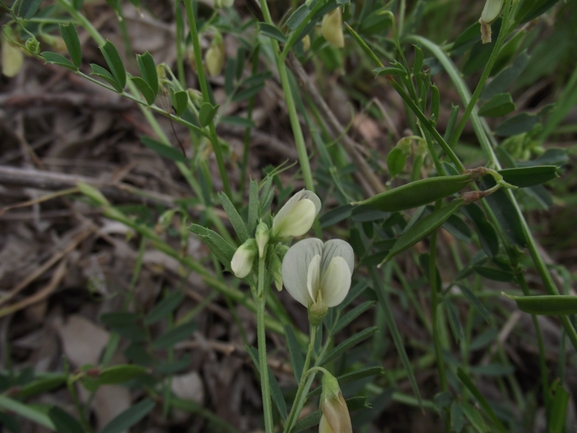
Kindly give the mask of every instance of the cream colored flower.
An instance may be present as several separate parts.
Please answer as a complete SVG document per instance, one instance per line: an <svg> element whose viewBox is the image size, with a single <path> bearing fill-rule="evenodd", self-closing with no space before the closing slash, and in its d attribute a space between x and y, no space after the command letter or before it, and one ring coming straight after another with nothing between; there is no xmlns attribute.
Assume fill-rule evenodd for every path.
<svg viewBox="0 0 577 433"><path fill-rule="evenodd" d="M350 416L346 402L340 390L337 379L327 371L323 371L322 388L322 392L320 402L320 406L322 414L319 426L319 433L352 433L352 426Z"/></svg>
<svg viewBox="0 0 577 433"><path fill-rule="evenodd" d="M231 261L231 269L235 276L239 278L244 278L251 272L254 260L257 253L257 246L256 242L254 238L250 238L241 245L236 251Z"/></svg>
<svg viewBox="0 0 577 433"><path fill-rule="evenodd" d="M344 36L342 28L342 11L340 7L337 8L325 15L322 22L321 29L322 34L325 39L333 46L337 48L344 48Z"/></svg>
<svg viewBox="0 0 577 433"><path fill-rule="evenodd" d="M278 239L283 239L296 236L301 236L310 230L315 219L321 208L321 204L320 200L316 194L307 190L302 190L297 193L284 205L273 219L272 232L272 237Z"/></svg>
<svg viewBox="0 0 577 433"><path fill-rule="evenodd" d="M352 274L354 267L354 253L352 247L345 241L336 239L323 243L320 239L312 238L300 241L291 247L283 259L282 274L284 285L293 298L309 309L309 317L312 324L318 324L326 314L328 308L339 305L345 298L350 288Z"/></svg>

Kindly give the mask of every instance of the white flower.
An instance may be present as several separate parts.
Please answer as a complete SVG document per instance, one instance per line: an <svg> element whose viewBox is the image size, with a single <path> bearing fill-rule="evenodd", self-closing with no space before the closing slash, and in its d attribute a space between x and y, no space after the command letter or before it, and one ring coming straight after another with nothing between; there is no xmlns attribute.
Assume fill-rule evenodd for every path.
<svg viewBox="0 0 577 433"><path fill-rule="evenodd" d="M301 236L308 232L321 208L321 203L319 197L313 192L306 190L302 190L297 193L284 205L273 219L272 234L272 238L282 239L297 236Z"/></svg>
<svg viewBox="0 0 577 433"><path fill-rule="evenodd" d="M344 48L344 36L342 28L342 11L340 7L338 7L327 14L323 17L321 29L322 34L329 44L337 48Z"/></svg>
<svg viewBox="0 0 577 433"><path fill-rule="evenodd" d="M256 242L254 238L250 238L241 245L236 251L231 261L231 269L235 276L239 278L244 278L251 272L253 264L254 259L257 252L257 246Z"/></svg>
<svg viewBox="0 0 577 433"><path fill-rule="evenodd" d="M326 313L327 308L339 305L345 298L350 288L352 274L354 266L354 253L352 247L345 241L336 239L323 243L320 239L313 238L300 241L290 248L284 258L282 266L282 274L284 285L293 298L310 310L315 310Z"/></svg>

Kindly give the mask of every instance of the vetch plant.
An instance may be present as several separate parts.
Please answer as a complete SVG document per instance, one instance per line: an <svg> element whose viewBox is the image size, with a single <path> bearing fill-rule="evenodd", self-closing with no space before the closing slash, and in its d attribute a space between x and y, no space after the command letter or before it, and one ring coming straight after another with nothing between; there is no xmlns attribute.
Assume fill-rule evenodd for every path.
<svg viewBox="0 0 577 433"><path fill-rule="evenodd" d="M303 240L291 247L284 258L282 266L282 274L284 285L293 298L309 309L309 319L312 325L319 325L330 307L338 306L345 298L350 288L352 274L354 266L354 253L352 247L347 242L337 239L324 243L319 239L313 238Z"/></svg>
<svg viewBox="0 0 577 433"><path fill-rule="evenodd" d="M251 238L244 242L236 251L232 259L231 264L231 269L237 278L244 278L251 272L253 264L257 251L257 244L254 238Z"/></svg>

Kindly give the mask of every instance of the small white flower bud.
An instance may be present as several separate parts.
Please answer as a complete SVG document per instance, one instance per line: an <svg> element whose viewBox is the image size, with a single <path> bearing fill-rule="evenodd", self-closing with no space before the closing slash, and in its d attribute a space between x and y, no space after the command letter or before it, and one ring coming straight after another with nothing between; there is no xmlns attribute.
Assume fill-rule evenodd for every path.
<svg viewBox="0 0 577 433"><path fill-rule="evenodd" d="M505 0L486 0L482 14L479 22L481 26L481 37L483 45L491 42L491 24L497 19L501 12Z"/></svg>
<svg viewBox="0 0 577 433"><path fill-rule="evenodd" d="M2 74L8 77L14 77L18 73L21 68L23 64L24 58L23 53L19 46L14 43L7 37L6 32L2 35Z"/></svg>
<svg viewBox="0 0 577 433"><path fill-rule="evenodd" d="M215 37L206 53L205 57L205 61L206 65L209 75L214 76L219 76L224 66L225 54L224 45L221 37Z"/></svg>
<svg viewBox="0 0 577 433"><path fill-rule="evenodd" d="M321 207L320 200L317 195L310 191L306 190L302 190L293 196L281 209L273 219L272 232L272 238L285 239L291 237L304 235L311 227Z"/></svg>
<svg viewBox="0 0 577 433"><path fill-rule="evenodd" d="M270 231L268 225L262 222L257 225L255 234L255 238L257 243L258 249L259 257L264 257L265 249L268 243L270 236Z"/></svg>
<svg viewBox="0 0 577 433"><path fill-rule="evenodd" d="M244 242L236 251L231 261L231 269L235 276L239 278L244 278L251 272L253 264L254 259L257 252L257 245L255 239L251 238Z"/></svg>

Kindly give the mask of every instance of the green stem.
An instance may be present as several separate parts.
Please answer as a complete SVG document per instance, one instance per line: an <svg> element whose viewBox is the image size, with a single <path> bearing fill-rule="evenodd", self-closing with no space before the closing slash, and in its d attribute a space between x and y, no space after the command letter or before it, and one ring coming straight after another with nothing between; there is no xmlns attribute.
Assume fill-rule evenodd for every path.
<svg viewBox="0 0 577 433"><path fill-rule="evenodd" d="M438 232L436 229L431 235L429 261L429 281L431 292L431 311L432 333L434 344L440 383L442 391L447 391L448 389L443 353L442 343L439 332L439 317L438 313L441 306L439 302L438 295L439 287L437 287L436 251L437 234ZM436 205L436 209L440 208L441 202L439 201Z"/></svg>
<svg viewBox="0 0 577 433"><path fill-rule="evenodd" d="M294 137L300 165L305 183L306 189L314 192L314 186L313 179L303 133L300 124L288 76L287 68L281 55L278 42L274 39L270 39L272 46L283 91L291 125ZM265 21L268 25L274 25L266 0L259 0Z"/></svg>
<svg viewBox="0 0 577 433"><path fill-rule="evenodd" d="M265 433L273 433L274 425L270 389L268 365L266 347L266 333L264 320L266 303L266 296L268 292L264 286L265 274L264 276L265 266L265 258L260 256L258 266L258 280L255 301L257 305L257 335L261 385L265 426Z"/></svg>
<svg viewBox="0 0 577 433"><path fill-rule="evenodd" d="M452 137L450 144L451 148L455 146L471 114L476 107L476 104L484 88L485 83L488 78L506 38L509 25L509 20L511 0L507 0L503 8L504 11L501 23L501 28L497 40L477 85L473 94L468 102L466 109Z"/></svg>
<svg viewBox="0 0 577 433"><path fill-rule="evenodd" d="M296 395L285 425L284 432L289 433L297 420L299 415L306 400L306 396L314 378L314 371L310 371L309 367L314 349L317 330L317 326L310 325L310 338L307 352L303 368Z"/></svg>
<svg viewBox="0 0 577 433"><path fill-rule="evenodd" d="M184 0L186 14L189 25L191 38L192 41L199 83L200 85L204 103L212 104L206 78L204 73L199 36L196 25L196 21L193 6L193 0ZM232 200L232 193L226 169L223 158L222 151L213 120L209 121L209 128L210 138L223 184L224 190L228 197Z"/></svg>

